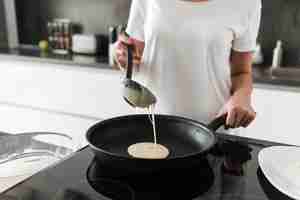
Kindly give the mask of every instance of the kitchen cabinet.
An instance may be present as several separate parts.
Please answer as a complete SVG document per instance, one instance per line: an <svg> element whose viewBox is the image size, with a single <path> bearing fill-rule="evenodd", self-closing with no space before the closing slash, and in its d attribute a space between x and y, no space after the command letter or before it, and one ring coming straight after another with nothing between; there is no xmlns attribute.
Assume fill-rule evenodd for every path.
<svg viewBox="0 0 300 200"><path fill-rule="evenodd" d="M116 71L108 69L101 69L85 67L71 66L53 64L45 63L33 62L13 61L9 59L0 61L0 66L1 70L0 77L1 82L0 87L0 103L12 103L20 105L73 114L88 118L107 118L124 114L133 113L133 110L126 104L122 98L122 78L120 73Z"/></svg>
<svg viewBox="0 0 300 200"><path fill-rule="evenodd" d="M300 89L288 90L279 90L274 87L273 89L260 87L255 87L253 95L253 104L257 113L257 117L255 121L246 129L244 129L242 135L247 137L267 140L277 142L291 144L296 145L300 145L300 132L299 128L300 120L299 116L300 110Z"/></svg>

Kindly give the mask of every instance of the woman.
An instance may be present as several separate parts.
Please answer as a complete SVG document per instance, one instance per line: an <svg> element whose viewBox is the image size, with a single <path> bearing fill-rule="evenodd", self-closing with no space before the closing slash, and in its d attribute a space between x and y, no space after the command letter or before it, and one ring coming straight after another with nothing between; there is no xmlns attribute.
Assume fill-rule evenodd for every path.
<svg viewBox="0 0 300 200"><path fill-rule="evenodd" d="M183 116L203 122L208 122L220 114L228 113L226 124L231 128L246 127L254 120L256 114L251 105L252 81L252 53L256 46L256 40L260 23L261 11L261 0L242 1L235 0L133 0L126 32L130 37L120 37L117 47L116 56L118 62L124 67L126 60L126 47L124 43L133 44L135 48L134 63L140 66L138 76L155 94L158 98L159 112Z"/></svg>
<svg viewBox="0 0 300 200"><path fill-rule="evenodd" d="M252 53L256 46L256 42L261 16L261 0L255 0L247 1L235 0L132 0L130 15L126 31L130 38L121 37L117 44L116 59L124 68L126 61L126 43L134 45L135 49L134 61L139 67L138 79L154 92L158 99L159 112L188 117L192 119L207 123L220 114L227 113L227 125L232 128L247 127L254 119L256 114L251 105L252 81ZM233 163L225 162L228 169L234 168Z"/></svg>

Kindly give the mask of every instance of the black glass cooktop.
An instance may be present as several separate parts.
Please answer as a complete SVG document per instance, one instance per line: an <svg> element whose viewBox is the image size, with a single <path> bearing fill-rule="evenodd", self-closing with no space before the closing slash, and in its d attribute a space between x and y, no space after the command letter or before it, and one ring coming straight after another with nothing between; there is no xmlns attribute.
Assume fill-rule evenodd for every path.
<svg viewBox="0 0 300 200"><path fill-rule="evenodd" d="M213 170L210 166L208 160L202 159L197 166L184 168L179 170L167 170L149 174L150 175L131 175L128 177L124 177L120 178L116 173L110 173L110 169L104 169L104 167L95 160L93 160L87 172L87 179L90 185L98 192L112 199L117 200L151 199L171 199L175 196L180 199L193 199L208 191L214 181L214 175Z"/></svg>
<svg viewBox="0 0 300 200"><path fill-rule="evenodd" d="M164 199L168 200L172 199L187 200L289 200L290 198L281 193L272 186L264 176L259 168L257 158L258 153L263 147L275 145L267 142L234 137L235 136L222 136L224 140L241 140L245 142L252 148L251 159L244 166L244 173L241 175L235 175L222 170L223 157L210 154L204 159L199 161L199 165L189 166L179 171L171 170L156 173L146 176L119 177L117 173L113 172L105 167L95 160L94 156L89 147L83 149L70 158L53 167L47 169L39 173L22 183L17 185L4 193L0 195L0 200L108 200L159 200Z"/></svg>

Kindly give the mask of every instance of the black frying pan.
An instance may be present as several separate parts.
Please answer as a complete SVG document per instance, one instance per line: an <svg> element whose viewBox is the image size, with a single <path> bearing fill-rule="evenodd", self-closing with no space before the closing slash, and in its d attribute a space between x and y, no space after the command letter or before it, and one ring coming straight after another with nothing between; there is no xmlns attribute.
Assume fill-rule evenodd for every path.
<svg viewBox="0 0 300 200"><path fill-rule="evenodd" d="M127 148L134 143L143 142L153 142L153 132L152 125L147 115L128 115L114 118L102 121L91 127L87 132L86 138L97 159L103 166L107 166L120 172L133 173L138 173L153 172L158 170L167 169L182 168L196 164L199 164L199 160L204 159L206 154L216 143L216 137L214 133L218 128L225 124L226 118L226 114L216 119L208 125L189 119L177 116L160 115L156 115L156 125L158 137L158 143L167 147L171 151L167 159L144 159L131 157L127 152Z"/></svg>

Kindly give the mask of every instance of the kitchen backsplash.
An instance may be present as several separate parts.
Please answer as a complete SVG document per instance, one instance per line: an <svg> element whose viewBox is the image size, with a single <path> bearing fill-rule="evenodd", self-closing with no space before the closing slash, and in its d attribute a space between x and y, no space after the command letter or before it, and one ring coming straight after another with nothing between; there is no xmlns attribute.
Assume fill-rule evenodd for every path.
<svg viewBox="0 0 300 200"><path fill-rule="evenodd" d="M300 0L262 0L263 5L261 25L260 31L259 40L262 44L263 52L267 61L267 65L271 64L273 51L277 40L283 40L284 58L289 58L282 61L287 65L294 62L293 59L297 59L300 55L300 17Z"/></svg>
<svg viewBox="0 0 300 200"><path fill-rule="evenodd" d="M46 25L47 21L56 18L68 18L77 23L82 25L84 33L108 33L108 26L114 24L123 24L127 22L131 0L25 0L15 0L18 19L18 25L20 42L24 44L36 44L41 39L46 38ZM282 40L285 52L292 49L292 52L299 52L300 56L300 50L295 50L300 48L300 0L262 0L263 5L261 26L258 41L262 46L262 50L265 57L266 64L271 64L273 51L277 40ZM3 9L3 1L0 0L0 44L6 41L4 22ZM297 53L293 55L291 56L298 57Z"/></svg>
<svg viewBox="0 0 300 200"><path fill-rule="evenodd" d="M109 25L122 24L127 22L131 0L25 0L16 0L16 5L20 42L24 44L37 44L38 41L45 38L47 33L46 28L47 21L56 18L67 18L76 23L80 24L84 33L108 34L108 29Z"/></svg>
<svg viewBox="0 0 300 200"><path fill-rule="evenodd" d="M4 4L3 0L0 0L0 48L2 47L6 47L7 45L7 39L6 28L5 17Z"/></svg>

